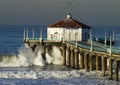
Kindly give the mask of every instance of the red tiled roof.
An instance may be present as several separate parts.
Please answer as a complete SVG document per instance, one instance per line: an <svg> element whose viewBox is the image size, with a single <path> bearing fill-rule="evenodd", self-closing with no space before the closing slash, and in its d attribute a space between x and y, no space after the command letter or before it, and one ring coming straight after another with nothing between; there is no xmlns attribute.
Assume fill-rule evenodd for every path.
<svg viewBox="0 0 120 85"><path fill-rule="evenodd" d="M78 27L77 28L83 27L81 28L89 28L87 29L91 28L91 27L87 25L77 21L75 19L69 18L65 18L65 19L57 22L48 26L49 27L59 27L72 28L70 27L74 28Z"/></svg>

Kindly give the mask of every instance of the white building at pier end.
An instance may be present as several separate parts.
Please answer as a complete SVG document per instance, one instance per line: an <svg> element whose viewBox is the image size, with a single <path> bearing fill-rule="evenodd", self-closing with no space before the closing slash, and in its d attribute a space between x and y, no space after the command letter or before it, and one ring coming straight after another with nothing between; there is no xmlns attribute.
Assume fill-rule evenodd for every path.
<svg viewBox="0 0 120 85"><path fill-rule="evenodd" d="M66 18L62 20L48 26L47 29L47 36L48 40L53 40L60 41L64 40L65 41L77 41L75 40L80 41L86 41L89 37L89 32L91 27L74 19L71 17L71 14L68 14Z"/></svg>

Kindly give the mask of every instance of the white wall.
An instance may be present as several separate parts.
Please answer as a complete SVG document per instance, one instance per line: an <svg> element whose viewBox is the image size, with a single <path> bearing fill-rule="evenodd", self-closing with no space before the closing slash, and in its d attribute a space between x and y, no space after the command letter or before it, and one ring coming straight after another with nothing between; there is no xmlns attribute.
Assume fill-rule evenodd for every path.
<svg viewBox="0 0 120 85"><path fill-rule="evenodd" d="M86 36L83 34L88 33L88 29L77 28L77 29L70 28L66 29L62 28L52 28L48 27L47 30L47 35L49 40L61 40L59 41L63 40L63 37L65 41L72 40L70 41L75 41L77 38L77 41L80 41L85 40ZM59 33L57 34L54 33ZM77 34L76 35L76 33L77 33Z"/></svg>
<svg viewBox="0 0 120 85"><path fill-rule="evenodd" d="M68 40L75 41L77 38L77 41L81 41L82 39L82 29L81 28L77 29L69 28L70 29L66 29L66 34L65 32L66 36L65 35L66 40ZM76 35L76 33L77 33L77 34Z"/></svg>
<svg viewBox="0 0 120 85"><path fill-rule="evenodd" d="M47 28L47 34L48 40L61 40L62 36L63 38L62 30L63 32L63 28ZM57 34L54 33L59 33ZM56 37L57 35L57 39Z"/></svg>

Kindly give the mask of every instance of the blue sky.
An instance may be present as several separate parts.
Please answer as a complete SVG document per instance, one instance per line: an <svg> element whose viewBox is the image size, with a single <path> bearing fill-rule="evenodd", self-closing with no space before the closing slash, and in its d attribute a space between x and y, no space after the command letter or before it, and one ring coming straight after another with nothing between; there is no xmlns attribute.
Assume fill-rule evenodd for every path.
<svg viewBox="0 0 120 85"><path fill-rule="evenodd" d="M99 25L103 26L102 25L108 26L106 25L116 26L120 26L120 0L0 0L0 24L10 24L15 25L13 24L22 25L48 25L59 20L60 19L62 19L66 17L66 11L64 10L66 5L67 5L68 1L70 1L72 5L69 9L70 9L72 13L72 17L78 20L79 21L86 23L89 25L93 25L94 26ZM76 10L73 10L72 6L76 9ZM67 7L66 9L68 9ZM77 11L77 14L76 12Z"/></svg>

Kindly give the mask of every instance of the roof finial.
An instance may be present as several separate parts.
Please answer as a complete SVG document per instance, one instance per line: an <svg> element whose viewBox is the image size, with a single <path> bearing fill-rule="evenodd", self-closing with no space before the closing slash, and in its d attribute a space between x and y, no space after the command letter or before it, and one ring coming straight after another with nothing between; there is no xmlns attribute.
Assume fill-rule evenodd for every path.
<svg viewBox="0 0 120 85"><path fill-rule="evenodd" d="M71 18L71 14L69 12L67 15L67 19L70 19Z"/></svg>

